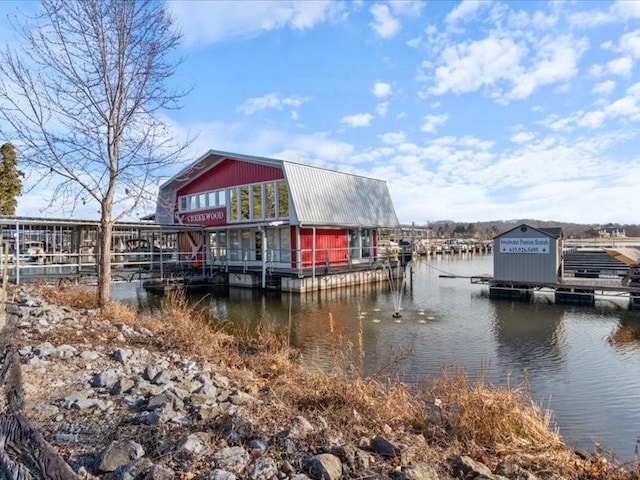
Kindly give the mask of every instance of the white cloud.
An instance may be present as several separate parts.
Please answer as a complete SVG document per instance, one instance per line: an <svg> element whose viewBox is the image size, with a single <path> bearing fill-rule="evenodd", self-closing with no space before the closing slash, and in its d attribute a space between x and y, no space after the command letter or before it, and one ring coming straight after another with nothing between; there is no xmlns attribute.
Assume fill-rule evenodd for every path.
<svg viewBox="0 0 640 480"><path fill-rule="evenodd" d="M529 142L535 138L535 134L531 132L518 132L513 134L510 138L511 141L515 143L525 143Z"/></svg>
<svg viewBox="0 0 640 480"><path fill-rule="evenodd" d="M389 0L389 5L394 14L401 16L414 17L414 18L419 17L426 3L422 1L410 0Z"/></svg>
<svg viewBox="0 0 640 480"><path fill-rule="evenodd" d="M428 133L435 133L436 127L446 122L449 116L448 114L443 114L439 115L428 115L424 117L423 126L422 124L421 131Z"/></svg>
<svg viewBox="0 0 640 480"><path fill-rule="evenodd" d="M193 0L167 1L168 7L184 33L185 43L189 45L214 43L236 38L248 38L257 36L268 31L284 28L295 30L309 29L318 24L338 17L343 7L341 4L327 0L302 1L290 0L263 0L249 3L231 0L203 1Z"/></svg>
<svg viewBox="0 0 640 480"><path fill-rule="evenodd" d="M404 132L398 131L400 132L388 132L377 136L382 143L396 145L405 142L406 136Z"/></svg>
<svg viewBox="0 0 640 480"><path fill-rule="evenodd" d="M300 107L304 103L308 101L309 97L291 96L285 96L275 93L270 93L260 97L256 97L248 99L237 109L247 115L252 115L261 110L272 109L281 110L285 107L289 107L295 109Z"/></svg>
<svg viewBox="0 0 640 480"><path fill-rule="evenodd" d="M491 2L480 0L463 0L447 15L445 20L447 24L454 24L460 21L464 21L473 18L480 8L484 5L489 5Z"/></svg>
<svg viewBox="0 0 640 480"><path fill-rule="evenodd" d="M617 83L611 80L607 80L597 84L593 87L592 92L596 94L608 95L612 93Z"/></svg>
<svg viewBox="0 0 640 480"><path fill-rule="evenodd" d="M376 3L369 9L374 19L370 24L369 24L378 36L384 38L389 38L395 36L400 31L401 27L399 20L393 16L388 6L380 3Z"/></svg>
<svg viewBox="0 0 640 480"><path fill-rule="evenodd" d="M606 65L606 71L611 74L625 77L629 77L632 71L633 63L631 59L627 57L622 57L609 61Z"/></svg>
<svg viewBox="0 0 640 480"><path fill-rule="evenodd" d="M547 37L540 42L532 65L513 79L513 89L505 96L510 99L521 99L529 97L534 91L541 86L568 80L575 76L578 71L578 61L586 49L586 40L577 40L570 36L562 36L560 37Z"/></svg>
<svg viewBox="0 0 640 480"><path fill-rule="evenodd" d="M392 91L392 87L389 83L381 82L376 82L372 88L372 92L374 96L380 98L384 98L390 95Z"/></svg>
<svg viewBox="0 0 640 480"><path fill-rule="evenodd" d="M490 86L505 78L511 78L521 70L520 63L527 53L527 49L521 45L516 44L511 38L503 37L490 37L477 41L448 46L441 55L441 64L435 68L435 86L430 89L431 94L441 95L450 91L454 93L465 93L475 91L486 85Z"/></svg>
<svg viewBox="0 0 640 480"><path fill-rule="evenodd" d="M369 113L362 113L358 114L350 115L342 118L341 123L353 128L357 128L362 127L369 126L374 117Z"/></svg>
<svg viewBox="0 0 640 480"><path fill-rule="evenodd" d="M635 31L627 33L622 36L620 40L620 49L625 52L632 56L633 58L640 59L640 30L635 30Z"/></svg>
<svg viewBox="0 0 640 480"><path fill-rule="evenodd" d="M636 0L618 0L614 3L609 5L607 10L592 9L574 13L569 16L569 22L571 26L581 28L595 27L597 26L619 22L627 20L640 18L640 3ZM580 4L591 6L593 5L600 6L604 3L596 2L584 2Z"/></svg>

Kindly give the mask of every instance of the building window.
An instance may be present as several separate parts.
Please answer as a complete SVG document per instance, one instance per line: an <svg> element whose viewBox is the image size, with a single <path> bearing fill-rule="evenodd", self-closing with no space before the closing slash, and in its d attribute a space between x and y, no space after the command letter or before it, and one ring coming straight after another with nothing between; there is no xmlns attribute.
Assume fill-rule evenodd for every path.
<svg viewBox="0 0 640 480"><path fill-rule="evenodd" d="M208 206L207 199L207 195L204 193L198 195L198 207L201 209L207 208Z"/></svg>
<svg viewBox="0 0 640 480"><path fill-rule="evenodd" d="M184 211L187 210L187 197L182 197L180 198L179 209L180 211Z"/></svg>
<svg viewBox="0 0 640 480"><path fill-rule="evenodd" d="M276 218L276 205L275 196L274 183L270 182L265 184L265 199L266 213L265 218L269 219Z"/></svg>
<svg viewBox="0 0 640 480"><path fill-rule="evenodd" d="M263 218L262 207L262 185L252 185L252 193L253 213L252 218L255 220L259 220Z"/></svg>
<svg viewBox="0 0 640 480"><path fill-rule="evenodd" d="M279 228L280 236L280 243L279 247L280 255L280 262L291 262L291 245L290 228Z"/></svg>
<svg viewBox="0 0 640 480"><path fill-rule="evenodd" d="M208 206L210 207L214 207L218 206L217 200L217 196L218 192L209 192L208 195Z"/></svg>
<svg viewBox="0 0 640 480"><path fill-rule="evenodd" d="M249 187L247 186L241 186L240 189L240 195L241 211L240 220L248 220L251 218L250 213L250 208Z"/></svg>
<svg viewBox="0 0 640 480"><path fill-rule="evenodd" d="M231 221L238 221L239 217L238 193L238 188L233 188L228 190L230 199L229 213L229 217Z"/></svg>
<svg viewBox="0 0 640 480"><path fill-rule="evenodd" d="M229 233L229 250L230 260L233 260L237 261L242 260L241 230L231 230Z"/></svg>
<svg viewBox="0 0 640 480"><path fill-rule="evenodd" d="M287 186L283 180L278 183L278 218L289 217L289 196Z"/></svg>
<svg viewBox="0 0 640 480"><path fill-rule="evenodd" d="M225 206L226 204L226 197L225 192L224 190L220 190L216 192L217 194L217 206Z"/></svg>

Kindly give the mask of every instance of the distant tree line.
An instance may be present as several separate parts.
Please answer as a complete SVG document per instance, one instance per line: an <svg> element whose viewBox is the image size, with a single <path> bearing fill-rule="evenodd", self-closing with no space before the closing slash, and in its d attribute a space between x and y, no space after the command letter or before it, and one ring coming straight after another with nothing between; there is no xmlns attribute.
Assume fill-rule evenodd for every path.
<svg viewBox="0 0 640 480"><path fill-rule="evenodd" d="M600 236L600 232L603 228L624 230L627 237L640 237L640 224L620 224L614 223L602 224L581 224L564 222L544 221L529 219L520 219L518 220L503 220L467 223L444 220L429 222L427 226L434 238L474 238L480 240L487 240L513 228L521 223L525 223L535 228L561 227L565 238L595 238Z"/></svg>

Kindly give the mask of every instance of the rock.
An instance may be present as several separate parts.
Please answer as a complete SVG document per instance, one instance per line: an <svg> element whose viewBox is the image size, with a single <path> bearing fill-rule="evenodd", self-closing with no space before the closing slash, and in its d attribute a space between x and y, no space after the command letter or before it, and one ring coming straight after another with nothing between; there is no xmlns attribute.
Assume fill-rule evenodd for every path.
<svg viewBox="0 0 640 480"><path fill-rule="evenodd" d="M459 475L461 474L464 478L476 478L484 480L509 480L502 476L493 474L488 467L480 462L477 462L467 456L462 455L457 457L453 464L454 472Z"/></svg>
<svg viewBox="0 0 640 480"><path fill-rule="evenodd" d="M142 457L145 453L141 445L134 441L129 440L127 441L119 441L113 442L102 452L98 466L97 471L102 473L115 472L118 468Z"/></svg>
<svg viewBox="0 0 640 480"><path fill-rule="evenodd" d="M242 474L248 465L249 459L249 455L243 447L235 446L221 449L213 455L213 459L217 468L227 470L237 474Z"/></svg>
<svg viewBox="0 0 640 480"><path fill-rule="evenodd" d="M60 346L56 348L56 354L59 358L64 359L73 358L77 353L77 349L70 345L66 345L66 344Z"/></svg>
<svg viewBox="0 0 640 480"><path fill-rule="evenodd" d="M518 465L514 463L506 462L501 462L497 467L495 473L506 477L512 480L538 480L538 477L532 473Z"/></svg>
<svg viewBox="0 0 640 480"><path fill-rule="evenodd" d="M320 480L336 480L340 478L342 474L342 464L339 458L333 454L324 453L309 458L306 463L306 468L312 478Z"/></svg>
<svg viewBox="0 0 640 480"><path fill-rule="evenodd" d="M174 471L167 467L160 465L154 465L150 470L145 478L148 480L169 480L174 479L175 475Z"/></svg>
<svg viewBox="0 0 640 480"><path fill-rule="evenodd" d="M440 478L434 468L428 464L423 462L415 465L403 466L400 473L396 478L399 480L438 480Z"/></svg>
<svg viewBox="0 0 640 480"><path fill-rule="evenodd" d="M250 465L247 478L250 480L269 480L277 477L278 472L278 468L276 462L272 458L266 457L261 457L257 459Z"/></svg>
<svg viewBox="0 0 640 480"><path fill-rule="evenodd" d="M307 435L313 432L314 428L309 421L305 418L301 416L297 416L292 419L290 429L290 435L297 437L302 437Z"/></svg>
<svg viewBox="0 0 640 480"><path fill-rule="evenodd" d="M128 349L126 349L118 348L111 352L111 356L114 360L123 364L125 363L128 358L132 355L132 351Z"/></svg>
<svg viewBox="0 0 640 480"><path fill-rule="evenodd" d="M119 376L117 372L113 369L109 369L105 371L94 375L91 381L91 386L97 388L105 387L106 388L111 388L119 380Z"/></svg>
<svg viewBox="0 0 640 480"><path fill-rule="evenodd" d="M111 395L119 395L129 393L135 386L135 382L128 378L121 378L114 384L110 390Z"/></svg>
<svg viewBox="0 0 640 480"><path fill-rule="evenodd" d="M94 351L88 350L80 353L79 357L86 361L91 361L96 360L100 358L100 354Z"/></svg>
<svg viewBox="0 0 640 480"><path fill-rule="evenodd" d="M46 342L35 347L34 352L39 358L45 358L51 356L56 356L57 352L56 348L50 343Z"/></svg>
<svg viewBox="0 0 640 480"><path fill-rule="evenodd" d="M381 436L377 436L371 439L370 446L371 451L385 458L392 458L400 455L400 448L383 437Z"/></svg>
<svg viewBox="0 0 640 480"><path fill-rule="evenodd" d="M208 479L206 480L236 480L237 477L232 473L221 469L214 469L214 470L210 472L206 478Z"/></svg>
<svg viewBox="0 0 640 480"><path fill-rule="evenodd" d="M267 449L267 444L266 440L258 438L254 438L247 442L247 446L252 457L257 457L262 455Z"/></svg>
<svg viewBox="0 0 640 480"><path fill-rule="evenodd" d="M210 434L203 432L196 432L182 438L177 447L177 453L188 456L194 456L200 454L206 450L211 438Z"/></svg>
<svg viewBox="0 0 640 480"><path fill-rule="evenodd" d="M231 403L238 406L254 404L262 402L255 397L245 392L241 391L238 391L233 393L230 397Z"/></svg>

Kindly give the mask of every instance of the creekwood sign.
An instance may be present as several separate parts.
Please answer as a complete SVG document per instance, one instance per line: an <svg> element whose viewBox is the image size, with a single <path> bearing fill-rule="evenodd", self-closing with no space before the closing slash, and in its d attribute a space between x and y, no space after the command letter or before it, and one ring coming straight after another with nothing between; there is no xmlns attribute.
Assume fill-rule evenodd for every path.
<svg viewBox="0 0 640 480"><path fill-rule="evenodd" d="M205 210L194 212L189 212L183 213L179 212L175 212L175 215L179 223L190 225L199 225L207 227L210 226L220 226L226 224L226 208L219 208L215 209Z"/></svg>
<svg viewBox="0 0 640 480"><path fill-rule="evenodd" d="M515 254L519 253L530 254L550 254L550 238L501 238L499 252L504 253Z"/></svg>

